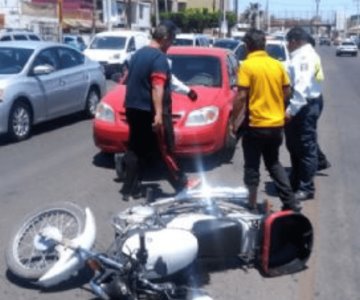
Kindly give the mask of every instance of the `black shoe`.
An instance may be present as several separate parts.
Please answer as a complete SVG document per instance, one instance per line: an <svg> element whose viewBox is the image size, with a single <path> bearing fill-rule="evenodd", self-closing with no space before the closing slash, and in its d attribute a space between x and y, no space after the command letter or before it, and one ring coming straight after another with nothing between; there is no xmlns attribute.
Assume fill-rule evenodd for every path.
<svg viewBox="0 0 360 300"><path fill-rule="evenodd" d="M327 160L326 161L319 163L318 166L317 171L321 171L327 169L331 167L331 163Z"/></svg>
<svg viewBox="0 0 360 300"><path fill-rule="evenodd" d="M314 194L309 192L301 191L297 191L294 195L295 199L298 201L303 201L307 200L312 199L314 198Z"/></svg>

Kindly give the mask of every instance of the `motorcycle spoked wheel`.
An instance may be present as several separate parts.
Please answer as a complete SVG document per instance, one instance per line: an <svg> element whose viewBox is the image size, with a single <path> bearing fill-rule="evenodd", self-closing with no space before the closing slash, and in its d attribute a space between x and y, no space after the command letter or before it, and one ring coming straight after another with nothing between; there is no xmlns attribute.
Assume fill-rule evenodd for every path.
<svg viewBox="0 0 360 300"><path fill-rule="evenodd" d="M8 268L13 274L19 278L30 282L38 280L43 275L56 263L59 258L59 254L56 249L56 244L52 241L42 239L40 233L45 231L59 238L63 238L68 240L72 240L81 234L85 225L85 211L74 203L67 202L63 202L46 206L33 212L25 217L23 222L12 233L5 253L5 257Z"/></svg>

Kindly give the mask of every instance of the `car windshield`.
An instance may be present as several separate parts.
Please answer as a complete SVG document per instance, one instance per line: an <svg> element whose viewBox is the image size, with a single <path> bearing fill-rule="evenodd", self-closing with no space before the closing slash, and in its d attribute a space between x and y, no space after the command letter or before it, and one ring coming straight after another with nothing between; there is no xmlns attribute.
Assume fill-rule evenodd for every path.
<svg viewBox="0 0 360 300"><path fill-rule="evenodd" d="M193 40L189 39L176 38L173 42L173 45L178 46L189 46L193 45Z"/></svg>
<svg viewBox="0 0 360 300"><path fill-rule="evenodd" d="M233 50L237 47L239 43L238 41L230 40L219 40L214 43L214 47L226 48L227 49Z"/></svg>
<svg viewBox="0 0 360 300"><path fill-rule="evenodd" d="M343 41L342 46L355 46L355 44L351 42L344 42Z"/></svg>
<svg viewBox="0 0 360 300"><path fill-rule="evenodd" d="M20 73L29 59L33 52L33 50L31 49L14 48L6 47L1 47L0 50L0 73L1 75L8 74L15 74Z"/></svg>
<svg viewBox="0 0 360 300"><path fill-rule="evenodd" d="M91 49L124 49L125 47L126 41L126 37L106 36L98 36L100 37L95 37L90 46Z"/></svg>
<svg viewBox="0 0 360 300"><path fill-rule="evenodd" d="M190 86L195 85L199 85L215 87L221 87L221 73L220 62L219 58L211 56L189 55L168 55L172 62L172 71L177 78L182 81L186 84Z"/></svg>
<svg viewBox="0 0 360 300"><path fill-rule="evenodd" d="M280 61L285 61L286 59L285 50L281 45L273 44L267 44L266 46L266 50L269 55L274 58Z"/></svg>

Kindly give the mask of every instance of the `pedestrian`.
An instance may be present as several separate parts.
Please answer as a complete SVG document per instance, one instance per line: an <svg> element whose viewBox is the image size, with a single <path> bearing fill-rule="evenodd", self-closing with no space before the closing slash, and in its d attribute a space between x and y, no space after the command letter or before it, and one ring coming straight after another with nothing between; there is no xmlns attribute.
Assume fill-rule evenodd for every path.
<svg viewBox="0 0 360 300"><path fill-rule="evenodd" d="M166 53L175 37L177 27L171 22L164 22L155 28L152 34L152 39L149 46L146 46L138 50L133 56L129 64L129 68L126 81L127 86L125 100L126 116L129 127L129 139L128 150L124 157L124 162L126 173L122 189L123 199L128 200L132 197L136 198L142 195L141 185L140 162L147 157L148 153L153 151L152 145L154 144L154 133L157 141L161 156L169 171L170 181L177 191L187 188L194 188L200 184L200 180L196 178L192 179L188 178L178 165L173 155L174 141L173 128L171 114L171 74L170 67ZM191 89L188 94L192 100L196 100L197 94Z"/></svg>
<svg viewBox="0 0 360 300"><path fill-rule="evenodd" d="M290 76L292 84L292 94L286 112L287 125L285 129L286 139L286 145L290 154L291 166L290 182L295 193L295 198L299 200L306 200L314 197L315 189L313 179L318 169L319 153L320 149L317 142L317 122L323 106L323 100L321 86L323 79L323 74L320 57L308 41L308 35L306 31L300 27L294 27L287 33L286 37L291 58L290 69Z"/></svg>
<svg viewBox="0 0 360 300"><path fill-rule="evenodd" d="M260 177L259 169L262 156L265 165L271 176L283 204L282 209L291 209L295 211L301 211L300 201L296 201L286 172L279 160L279 149L282 143L283 137L283 131L285 123L285 102L290 90L290 83L288 75L281 62L270 57L265 50L265 44L266 40L264 32L256 29L251 29L245 35L243 39L248 50L248 54L238 71L238 80L239 92L238 97L234 104L234 120L245 104L247 111L245 128L242 140L242 144L244 159L244 182L249 191L249 205L251 210L257 208L257 193Z"/></svg>
<svg viewBox="0 0 360 300"><path fill-rule="evenodd" d="M319 143L317 141L318 164L317 171L320 171L328 168L331 167L331 163L328 160L326 156L320 147ZM317 64L319 69L317 76L318 80L322 81L324 80L324 76L322 68L321 61L320 60ZM308 43L310 43L314 48L316 45L315 40L309 33L308 36ZM323 100L321 103L319 118L320 118L323 108Z"/></svg>

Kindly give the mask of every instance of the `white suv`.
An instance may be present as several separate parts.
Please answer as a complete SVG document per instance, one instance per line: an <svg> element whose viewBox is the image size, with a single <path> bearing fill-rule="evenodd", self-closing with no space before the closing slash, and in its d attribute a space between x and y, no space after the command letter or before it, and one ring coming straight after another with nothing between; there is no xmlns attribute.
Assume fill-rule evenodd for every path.
<svg viewBox="0 0 360 300"><path fill-rule="evenodd" d="M194 46L209 47L210 45L210 40L208 36L201 34L197 34L186 33L182 34L177 34L175 39L173 43L174 46Z"/></svg>
<svg viewBox="0 0 360 300"><path fill-rule="evenodd" d="M28 40L37 41L41 41L42 39L36 34L32 32L28 31L17 31L13 30L15 31L10 31L0 32L0 41L14 41L12 40L19 41L24 41Z"/></svg>
<svg viewBox="0 0 360 300"><path fill-rule="evenodd" d="M146 32L136 31L120 30L122 31L109 31L96 34L90 42L88 47L84 50L84 54L91 59L99 62L104 67L106 76L109 77L113 74L120 72L125 62L129 61L134 52L144 46L149 44L150 38Z"/></svg>

